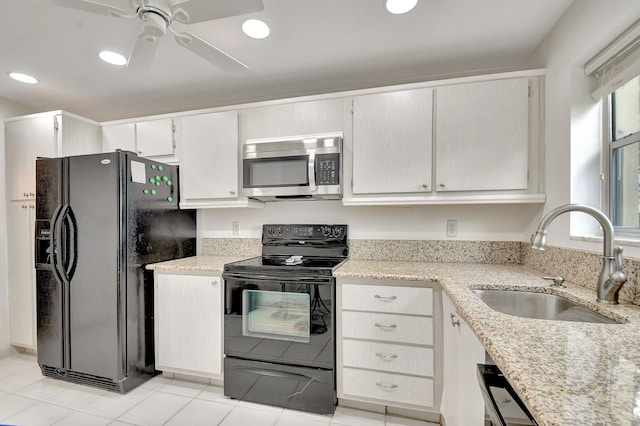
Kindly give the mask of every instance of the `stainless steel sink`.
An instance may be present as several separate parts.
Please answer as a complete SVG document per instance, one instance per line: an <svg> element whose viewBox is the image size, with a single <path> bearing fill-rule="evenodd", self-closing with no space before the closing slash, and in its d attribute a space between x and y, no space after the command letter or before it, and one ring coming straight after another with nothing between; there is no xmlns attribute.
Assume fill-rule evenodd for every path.
<svg viewBox="0 0 640 426"><path fill-rule="evenodd" d="M593 311L566 298L549 294L524 291L500 290L472 290L479 298L491 308L502 313L526 318L596 323L611 324L617 324L618 322Z"/></svg>

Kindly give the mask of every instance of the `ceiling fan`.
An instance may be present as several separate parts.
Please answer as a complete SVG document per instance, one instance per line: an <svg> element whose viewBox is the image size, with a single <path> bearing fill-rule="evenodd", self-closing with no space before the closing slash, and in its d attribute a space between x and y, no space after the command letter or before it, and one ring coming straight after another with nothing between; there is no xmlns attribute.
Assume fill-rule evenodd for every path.
<svg viewBox="0 0 640 426"><path fill-rule="evenodd" d="M189 0L177 3L166 0L130 0L133 11L127 12L115 6L99 3L92 0L50 0L55 4L63 7L120 18L139 18L142 22L142 30L138 35L128 61L128 67L142 69L150 67L152 61L156 51L159 39L166 34L167 30L172 33L177 43L216 66L228 72L235 73L247 70L248 66L190 32L175 32L171 25L174 21L184 24L190 24L261 11L265 8L261 0Z"/></svg>

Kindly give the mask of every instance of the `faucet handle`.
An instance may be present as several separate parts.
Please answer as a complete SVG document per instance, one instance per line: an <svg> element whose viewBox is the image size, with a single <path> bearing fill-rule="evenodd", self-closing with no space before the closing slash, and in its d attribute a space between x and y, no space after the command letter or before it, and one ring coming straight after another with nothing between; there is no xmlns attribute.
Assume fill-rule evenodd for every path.
<svg viewBox="0 0 640 426"><path fill-rule="evenodd" d="M542 278L546 280L550 280L553 281L553 284L550 284L551 286L556 287L564 287L563 282L564 284L565 279L563 277L559 276L543 276Z"/></svg>
<svg viewBox="0 0 640 426"><path fill-rule="evenodd" d="M621 271L624 267L624 260L622 255L623 249L623 248L619 246L615 246L614 249L614 254L615 270L617 271Z"/></svg>

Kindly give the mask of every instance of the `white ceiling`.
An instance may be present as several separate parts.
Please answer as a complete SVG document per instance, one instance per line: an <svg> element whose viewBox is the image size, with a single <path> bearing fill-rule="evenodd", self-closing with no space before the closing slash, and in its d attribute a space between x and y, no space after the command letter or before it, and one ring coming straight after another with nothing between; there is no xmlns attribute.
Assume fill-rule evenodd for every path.
<svg viewBox="0 0 640 426"><path fill-rule="evenodd" d="M0 96L32 107L41 111L61 109L100 121L212 107L253 101L425 80L436 76L527 67L528 58L569 7L573 0L421 0L413 11L404 15L391 15L383 8L383 0L263 0L264 12L189 25L174 22L174 28L191 32L248 65L250 70L241 75L229 75L178 45L169 33L161 41L151 69L143 71L111 66L99 60L96 54L103 49L118 50L127 56L140 29L140 21L121 19L72 10L53 5L49 0L3 0L0 9ZM261 19L271 26L271 36L262 40L250 39L241 32L241 23L249 17ZM22 71L36 76L41 82L35 86L17 83L6 76L8 71ZM129 0L93 0L130 10Z"/></svg>

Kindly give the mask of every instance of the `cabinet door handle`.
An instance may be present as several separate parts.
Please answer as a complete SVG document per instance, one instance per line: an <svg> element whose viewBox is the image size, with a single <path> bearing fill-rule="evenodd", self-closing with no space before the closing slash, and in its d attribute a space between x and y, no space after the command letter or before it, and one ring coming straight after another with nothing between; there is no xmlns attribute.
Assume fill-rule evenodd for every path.
<svg viewBox="0 0 640 426"><path fill-rule="evenodd" d="M375 355L383 360L388 360L397 359L399 355L395 354L386 354L378 352L376 352Z"/></svg>
<svg viewBox="0 0 640 426"><path fill-rule="evenodd" d="M216 280L212 280L214 281L211 281L211 285L213 286L217 285L217 281Z"/></svg>
<svg viewBox="0 0 640 426"><path fill-rule="evenodd" d="M377 386L385 390L390 390L398 388L398 385L394 384L390 384L381 382L376 382L376 386Z"/></svg>
<svg viewBox="0 0 640 426"><path fill-rule="evenodd" d="M427 184L423 184L422 187L426 189L430 186Z"/></svg>
<svg viewBox="0 0 640 426"><path fill-rule="evenodd" d="M395 296L382 296L377 294L373 297L382 301L392 301L397 299L397 297Z"/></svg>
<svg viewBox="0 0 640 426"><path fill-rule="evenodd" d="M451 322L453 327L460 326L460 320L456 318L456 314L454 313L450 313Z"/></svg>
<svg viewBox="0 0 640 426"><path fill-rule="evenodd" d="M375 323L374 325L378 328L379 328L386 331L388 330L392 330L398 327L397 326L396 324L385 324Z"/></svg>
<svg viewBox="0 0 640 426"><path fill-rule="evenodd" d="M231 194L229 195L235 195L236 193L236 192L232 190L228 192Z"/></svg>

